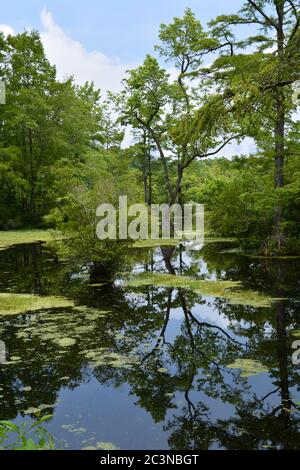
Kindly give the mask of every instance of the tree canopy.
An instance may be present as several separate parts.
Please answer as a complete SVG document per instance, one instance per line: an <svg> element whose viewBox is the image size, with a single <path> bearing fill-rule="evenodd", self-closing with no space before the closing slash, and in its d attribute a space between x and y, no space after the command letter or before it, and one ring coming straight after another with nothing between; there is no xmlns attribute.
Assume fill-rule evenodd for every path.
<svg viewBox="0 0 300 470"><path fill-rule="evenodd" d="M273 254L297 251L299 244L297 221L299 217L299 121L297 117L297 84L300 78L299 41L299 1L279 0L246 0L239 12L231 15L220 15L204 26L189 8L181 18L174 18L170 24L162 24L159 33L159 43L155 48L157 55L147 55L143 63L126 74L121 91L104 101L91 82L79 87L73 77L58 81L55 68L48 62L38 32L27 32L9 37L0 36L0 78L6 83L7 104L1 106L0 124L1 228L57 223L72 216L63 212L65 201L70 201L81 178L91 198L96 184L99 195L102 184L87 176L90 168L106 167L109 161L109 178L119 194L126 194L126 186L120 182L119 170L124 180L134 182L136 202L180 204L187 202L204 202L207 210L209 230L213 233L239 236L242 240L255 240L258 249ZM240 144L247 138L253 140L251 155L242 153ZM122 138L131 129L131 144L125 148ZM64 184L68 170L77 177ZM251 35L247 37L240 31L250 25ZM109 200L109 192L103 179L103 193ZM232 155L227 161L217 158Z"/></svg>

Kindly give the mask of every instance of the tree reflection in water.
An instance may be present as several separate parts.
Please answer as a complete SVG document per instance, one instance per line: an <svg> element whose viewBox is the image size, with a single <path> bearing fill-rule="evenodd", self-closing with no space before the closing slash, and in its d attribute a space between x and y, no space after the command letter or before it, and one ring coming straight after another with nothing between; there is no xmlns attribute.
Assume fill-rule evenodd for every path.
<svg viewBox="0 0 300 470"><path fill-rule="evenodd" d="M84 310L64 309L1 318L0 331L10 356L21 359L0 368L1 386L1 419L13 419L27 411L34 418L34 410L43 404L48 404L47 413L55 411L62 386L74 390L96 378L101 386L117 388L126 383L137 407L147 411L155 423L163 423L163 428L168 437L168 446L173 449L203 449L214 448L237 449L281 448L288 449L299 448L299 368L291 364L292 331L299 328L299 312L297 300L299 292L297 264L275 261L250 260L238 255L220 253L222 247L209 245L200 252L188 254L175 247L165 247L153 254L146 251L131 254L130 260L132 267L147 272L164 271L171 274L193 275L203 279L212 277L242 281L247 288L259 290L284 299L270 308L259 308L231 305L224 299L203 298L197 293L178 288L142 287L136 293L126 289L118 282L95 286L90 284L87 269L57 262L47 250L38 244L5 251L0 254L0 283L3 290L72 297L80 305L93 312L108 310L109 314L94 316L91 322ZM251 359L260 362L269 373L246 378L239 370L227 367L238 359ZM133 363L116 365L111 363L92 364L87 353L103 348L115 357L134 358ZM76 337L76 344L59 351L56 343L43 333L50 323L62 337ZM206 268L199 272L200 264Z"/></svg>

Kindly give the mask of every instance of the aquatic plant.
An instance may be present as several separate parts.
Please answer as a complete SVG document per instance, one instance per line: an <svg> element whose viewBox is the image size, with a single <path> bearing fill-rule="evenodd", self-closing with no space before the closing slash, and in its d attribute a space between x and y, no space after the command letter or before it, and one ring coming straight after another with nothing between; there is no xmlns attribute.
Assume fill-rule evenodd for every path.
<svg viewBox="0 0 300 470"><path fill-rule="evenodd" d="M54 437L44 428L40 425L52 419L52 415L47 415L32 423L34 424L23 423L19 425L10 421L0 421L0 450L53 450L55 447Z"/></svg>
<svg viewBox="0 0 300 470"><path fill-rule="evenodd" d="M58 240L63 238L61 234L57 231L51 230L41 230L36 229L32 230L26 230L4 231L0 231L0 250L6 249L12 246L20 244L26 244L40 242L50 242L54 240Z"/></svg>
<svg viewBox="0 0 300 470"><path fill-rule="evenodd" d="M268 368L267 368L262 364L259 361L250 359L245 359L239 358L241 359L236 359L234 363L227 365L228 368L235 369L240 369L241 371L241 376L244 377L248 377L260 374L261 373L266 373L268 372Z"/></svg>
<svg viewBox="0 0 300 470"><path fill-rule="evenodd" d="M272 303L279 299L273 298L259 292L243 289L240 282L224 280L211 281L203 280L197 280L184 276L178 276L166 274L150 273L143 273L136 276L125 282L126 286L131 287L140 287L149 286L181 288L195 291L201 295L212 297L223 298L227 300L232 304L239 305L247 305L259 308L266 308L271 307Z"/></svg>
<svg viewBox="0 0 300 470"><path fill-rule="evenodd" d="M74 302L65 298L61 297L51 296L40 296L29 294L1 293L0 294L0 315L15 315L23 313L56 308L63 308L70 307L74 306Z"/></svg>

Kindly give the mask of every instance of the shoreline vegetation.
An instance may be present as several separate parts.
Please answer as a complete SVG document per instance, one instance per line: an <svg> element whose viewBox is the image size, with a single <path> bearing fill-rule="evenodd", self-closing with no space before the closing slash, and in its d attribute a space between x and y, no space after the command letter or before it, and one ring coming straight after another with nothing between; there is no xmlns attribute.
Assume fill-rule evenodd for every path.
<svg viewBox="0 0 300 470"><path fill-rule="evenodd" d="M228 300L231 305L241 305L259 308L269 308L277 301L284 300L281 298L275 298L256 291L244 289L242 283L228 280L199 280L191 278L187 276L177 276L168 274L148 273L146 274L140 274L125 280L124 285L128 288L135 289L150 286L190 290L200 295ZM68 307L74 305L66 299L41 297L28 294L0 293L0 298L1 304L0 315L5 315L20 314L29 311L35 311L57 307ZM21 230L15 231L0 232L0 250L4 250L17 245L30 243L59 241L64 238L61 233L53 230ZM133 243L131 247L139 249L154 249L160 247L176 246L181 243L181 240L165 240L143 240ZM215 238L206 237L204 245L214 243L237 243L237 240L232 238ZM228 254L234 253L234 250L229 249ZM245 253L239 251L239 254L250 256Z"/></svg>
<svg viewBox="0 0 300 470"><path fill-rule="evenodd" d="M125 282L125 286L133 289L152 286L156 287L181 289L190 290L200 295L228 300L231 305L241 305L259 308L270 308L274 303L284 299L280 298L275 298L255 291L243 289L243 286L240 282L224 280L209 281L205 280L196 280L186 276L177 276L168 274L142 273L126 281Z"/></svg>
<svg viewBox="0 0 300 470"><path fill-rule="evenodd" d="M0 293L0 316L16 315L29 312L36 312L38 311L56 308L63 308L74 307L75 305L73 301L62 297L54 296L41 296L30 294L2 293Z"/></svg>
<svg viewBox="0 0 300 470"><path fill-rule="evenodd" d="M189 240L184 238L184 235L182 240L178 239L169 239L151 240L153 239L135 241L132 245L133 248L153 248L163 246L169 247L172 246L176 246L189 241ZM213 237L208 237L210 236L204 238L204 244L219 243L236 243L239 241L235 238Z"/></svg>
<svg viewBox="0 0 300 470"><path fill-rule="evenodd" d="M7 91L7 103L1 108L0 169L2 178L0 230L13 230L7 238L1 233L0 249L18 244L49 240L47 231L33 232L27 239L26 230L18 232L16 228L51 227L68 234L75 259L84 254L85 260L107 266L117 261L124 244L121 236L118 245L104 239L95 248L96 209L103 205L117 208L121 198L126 197L130 206L177 205L181 207L194 204L205 205L206 231L221 237L235 237L245 252L272 259L279 256L286 260L300 255L299 212L300 208L299 121L294 118L300 103L300 98L293 88L299 81L299 60L300 22L293 8L270 7L268 0L262 0L258 11L253 2L248 2L234 15L219 15L205 26L190 8L167 24L161 23L153 55L146 53L143 61L125 73L118 93L111 90L104 96L93 80L79 86L74 75L59 80L56 68L47 58L39 31L30 31L6 36L0 33L2 67L0 77ZM237 24L263 28L265 33L238 38L234 31ZM137 242L135 248L151 248L153 243ZM244 154L241 145L249 138L252 142ZM156 245L173 246L178 243L161 241ZM223 240L207 238L205 244ZM126 133L129 129L132 138L127 142ZM287 38L286 48L279 38Z"/></svg>
<svg viewBox="0 0 300 470"><path fill-rule="evenodd" d="M23 230L0 231L0 250L4 250L17 245L24 244L28 244L42 242L49 242L58 241L64 239L63 235L59 232L55 230L48 229L25 229Z"/></svg>
<svg viewBox="0 0 300 470"><path fill-rule="evenodd" d="M50 243L65 240L67 237L57 230L51 229L20 229L16 230L0 231L0 251L8 249L17 245L37 243ZM247 256L254 259L279 260L300 259L300 255L282 256L284 255L273 255L267 256L254 253L249 253L239 246L239 241L237 238L229 237L206 236L204 240L204 246L208 244L226 243L227 244L237 244L236 248L226 250L221 252L221 254L233 254L237 253L242 256ZM139 240L132 243L131 247L135 249L153 249L153 248L177 246L189 240L182 239L182 240L169 239L151 240Z"/></svg>
<svg viewBox="0 0 300 470"><path fill-rule="evenodd" d="M52 449L62 444L63 448L112 451L136 447L177 449L298 449L299 441L298 371L299 361L299 264L300 252L300 0L241 0L238 10L228 15L213 6L211 19L199 9L199 17L188 7L168 24L159 23L165 15L152 16L158 36L154 41L143 26L122 38L141 42L143 48L127 45L128 59L118 61L108 55L105 61L96 41L111 41L111 35L95 35L91 48L68 33L81 30L72 26L72 14L67 15L69 23L59 25L44 7L40 18L91 59L104 64L90 68L85 84L79 79L86 64L70 52L70 63L81 62L65 76L55 56L49 57L42 32L31 28L19 33L5 23L0 26L0 262L0 371L5 378L0 385L0 449L22 450ZM84 13L91 13L97 25L104 14L91 5L84 5ZM151 240L148 215L152 214L151 231L171 239ZM204 239L191 241L188 234L195 226ZM126 233L142 235L143 230L150 238L133 242ZM53 419L50 427L62 441L57 441L42 424ZM133 22L130 11L120 12ZM19 24L18 13L10 25ZM134 64L125 71L122 63ZM260 380L247 381L261 374ZM168 217L168 230L163 229Z"/></svg>

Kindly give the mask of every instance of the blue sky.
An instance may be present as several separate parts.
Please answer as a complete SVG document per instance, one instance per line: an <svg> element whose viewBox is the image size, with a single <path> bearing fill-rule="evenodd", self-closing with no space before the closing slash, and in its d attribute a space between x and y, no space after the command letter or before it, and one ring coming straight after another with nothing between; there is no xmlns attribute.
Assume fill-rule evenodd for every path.
<svg viewBox="0 0 300 470"><path fill-rule="evenodd" d="M186 7L191 7L203 24L220 14L237 12L244 0L90 0L10 0L1 4L0 32L14 34L29 29L37 29L40 33L46 54L51 63L56 65L58 78L62 79L72 75L79 84L94 80L96 87L102 90L103 97L107 89L118 93L127 70L140 65L147 53L153 53L154 45L158 43L158 31L161 23L170 23L174 16L182 16ZM252 142L246 139L241 145L233 144L222 152L222 156L229 156L238 152L247 153L253 148ZM129 136L126 143L131 141Z"/></svg>
<svg viewBox="0 0 300 470"><path fill-rule="evenodd" d="M170 22L174 16L181 16L186 7L191 7L203 23L221 13L228 13L235 12L243 2L239 0L105 0L11 0L6 2L1 2L1 23L11 26L16 32L20 32L26 27L32 27L39 30L43 29L40 17L41 12L45 7L51 13L56 23L64 30L66 34L80 42L89 51L98 50L109 56L118 57L121 62L127 63L141 61L146 53L152 51L153 46L157 41L157 33L161 22Z"/></svg>

